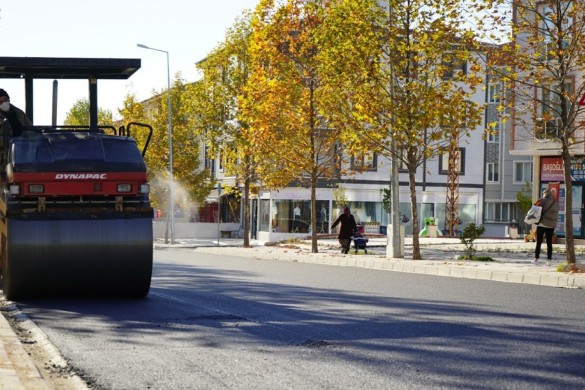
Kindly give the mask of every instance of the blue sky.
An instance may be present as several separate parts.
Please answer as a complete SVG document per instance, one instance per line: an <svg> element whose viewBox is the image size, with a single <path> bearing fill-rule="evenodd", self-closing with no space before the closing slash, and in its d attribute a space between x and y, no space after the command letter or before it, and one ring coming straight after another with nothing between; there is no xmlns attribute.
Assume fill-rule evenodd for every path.
<svg viewBox="0 0 585 390"><path fill-rule="evenodd" d="M17 0L0 4L0 56L134 58L142 59L142 67L128 80L101 81L98 85L98 105L113 112L115 118L125 95L130 92L136 94L139 99L146 99L155 90L166 88L167 82L166 54L159 52L138 48L137 43L168 51L170 56L171 79L179 70L186 81L194 81L200 77L196 71L194 63L205 57L225 37L225 31L245 9L253 9L260 0L105 0L95 1L65 0ZM77 100L88 97L88 85L86 80L59 80L57 123L62 123L66 113ZM51 123L52 80L35 81L34 122L39 125ZM24 110L24 82L20 80L0 79L0 87L7 90L13 103Z"/></svg>

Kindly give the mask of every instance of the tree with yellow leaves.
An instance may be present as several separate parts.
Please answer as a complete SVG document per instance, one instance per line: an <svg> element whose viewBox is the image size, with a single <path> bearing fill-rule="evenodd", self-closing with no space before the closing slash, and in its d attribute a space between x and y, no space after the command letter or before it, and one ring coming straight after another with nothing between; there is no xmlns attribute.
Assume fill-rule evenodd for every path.
<svg viewBox="0 0 585 390"><path fill-rule="evenodd" d="M214 186L210 183L208 171L200 169L200 162L199 157L200 144L191 127L189 107L185 103L188 99L185 92L185 83L177 76L171 89L173 153L173 173L175 186L174 190L175 204L180 205L182 201L202 203ZM169 153L167 103L166 91L155 92L152 98L144 102L138 102L133 94L127 95L122 107L119 111L124 123L139 122L151 125L154 130L145 158L148 167L151 186L151 199L155 208L168 209L169 199ZM140 148L146 141L146 132L138 132L132 135L137 141ZM179 188L183 190L183 199L177 199L180 195Z"/></svg>
<svg viewBox="0 0 585 390"><path fill-rule="evenodd" d="M243 196L244 214L243 219L244 247L249 247L250 219L250 193L252 184L256 181L256 165L254 156L257 152L246 137L246 132L249 126L243 117L239 101L245 93L244 88L248 82L250 67L249 45L251 33L250 14L245 11L227 32L224 40L203 60L196 65L203 73L203 79L189 87L190 103L193 115L193 126L208 148L209 155L222 159L225 174L235 176L238 183L243 185Z"/></svg>
<svg viewBox="0 0 585 390"><path fill-rule="evenodd" d="M341 166L337 149L342 130L331 125L328 112L324 111L323 102L328 89L320 74L319 51L321 50L317 32L323 25L324 9L328 2L315 0L262 0L256 9L252 21L252 37L250 50L251 72L242 100L242 106L249 126L245 131L257 157L258 173L264 186L271 188L281 188L293 183L310 188L311 196L311 230L312 252L317 252L317 225L316 188L319 180L339 177Z"/></svg>
<svg viewBox="0 0 585 390"><path fill-rule="evenodd" d="M418 236L419 220L417 208L416 170L428 159L453 149L453 141L457 143L481 123L482 105L473 102L473 96L478 93L478 86L483 80L482 68L476 53L479 47L474 34L465 27L461 13L468 1L438 0L391 0L381 5L375 0L331 0L320 39L323 43L319 62L324 65L322 76L330 88L326 105L335 127L355 130L342 132L349 151L367 148L397 162L408 171L413 224L413 259L421 259Z"/></svg>

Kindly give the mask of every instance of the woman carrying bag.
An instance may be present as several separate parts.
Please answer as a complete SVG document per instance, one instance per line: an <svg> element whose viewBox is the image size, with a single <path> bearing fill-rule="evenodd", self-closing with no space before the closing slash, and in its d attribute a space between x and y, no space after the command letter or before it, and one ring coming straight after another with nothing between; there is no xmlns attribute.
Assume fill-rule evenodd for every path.
<svg viewBox="0 0 585 390"><path fill-rule="evenodd" d="M536 242L534 263L538 263L543 239L546 236L547 250L547 265L550 265L553 250L552 243L554 230L557 224L559 208L559 205L550 189L546 188L543 192L543 197L536 202L535 204L542 207L542 211L540 220L537 224L536 235Z"/></svg>

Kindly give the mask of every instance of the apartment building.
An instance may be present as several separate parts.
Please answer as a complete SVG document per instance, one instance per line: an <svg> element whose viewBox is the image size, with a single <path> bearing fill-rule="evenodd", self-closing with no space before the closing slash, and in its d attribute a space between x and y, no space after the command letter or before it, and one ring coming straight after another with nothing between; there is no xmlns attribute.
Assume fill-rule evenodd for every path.
<svg viewBox="0 0 585 390"><path fill-rule="evenodd" d="M582 47L584 24L582 15L585 11L582 2L555 1L549 2L535 2L520 1L515 3L514 24L519 26L515 44L520 48L518 55L530 59L532 67L518 73L518 81L514 93L515 105L511 115L510 132L510 153L515 157L528 156L532 159L533 175L532 199L538 198L543 189L554 184L559 187L560 211L555 231L558 236L565 237L565 225L568 214L572 216L574 238L585 238L585 150L584 146L583 109L579 103L585 91L583 61L585 57ZM572 208L565 207L568 197L566 193L565 170L562 156L563 152L570 159L571 197Z"/></svg>
<svg viewBox="0 0 585 390"><path fill-rule="evenodd" d="M509 227L515 225L520 228L520 232L524 233L526 229L522 221L524 217L521 212L518 202L518 193L529 191L532 184L532 157L528 155L511 154L510 150L515 144L510 134L510 110L501 111L502 102L509 94L506 90L506 84L500 79L494 76L486 78L486 123L492 124L492 130L485 138L485 202L483 220L483 225L486 229L485 236L490 237L505 237L509 235Z"/></svg>

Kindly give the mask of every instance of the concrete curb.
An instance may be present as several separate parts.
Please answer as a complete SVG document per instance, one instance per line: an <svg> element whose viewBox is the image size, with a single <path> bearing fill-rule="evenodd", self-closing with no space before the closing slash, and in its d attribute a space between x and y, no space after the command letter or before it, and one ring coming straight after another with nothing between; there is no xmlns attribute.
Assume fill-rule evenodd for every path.
<svg viewBox="0 0 585 390"><path fill-rule="evenodd" d="M14 332L4 315L0 315L0 389L22 390L31 389L49 389L41 374L35 365L32 359L25 350L18 337Z"/></svg>
<svg viewBox="0 0 585 390"><path fill-rule="evenodd" d="M52 366L67 370L68 364L60 352L41 329L23 313L17 307L13 302L1 298L3 312L0 316L0 343L3 349L0 353L0 389L21 390L28 390L33 389L38 390L51 389L32 359L24 348L21 341L12 328L7 318L18 323L18 327L27 333L29 342L34 343L43 350ZM76 389L83 390L90 389L83 380L72 372L68 372L68 382Z"/></svg>
<svg viewBox="0 0 585 390"><path fill-rule="evenodd" d="M528 264L525 259L523 264L513 263L491 262L481 263L447 260L422 260L392 259L379 255L357 256L328 253L308 253L297 250L284 249L276 247L253 247L249 248L235 247L198 247L192 249L198 252L211 253L221 255L252 257L261 260L292 261L313 264L366 268L386 271L423 274L450 277L454 277L502 282L537 285L550 287L569 288L585 288L585 274L570 274L558 272L552 267Z"/></svg>

